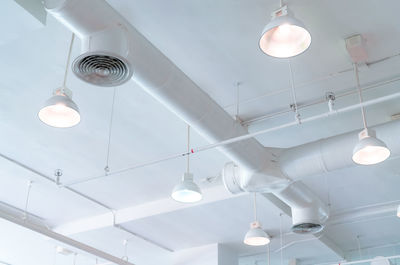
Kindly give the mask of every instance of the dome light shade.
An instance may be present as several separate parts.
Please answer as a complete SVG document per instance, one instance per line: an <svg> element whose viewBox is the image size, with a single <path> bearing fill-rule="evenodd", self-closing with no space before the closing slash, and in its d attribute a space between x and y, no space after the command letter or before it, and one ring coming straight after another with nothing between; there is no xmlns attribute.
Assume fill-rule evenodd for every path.
<svg viewBox="0 0 400 265"><path fill-rule="evenodd" d="M399 217L400 219L400 204L397 209L397 217Z"/></svg>
<svg viewBox="0 0 400 265"><path fill-rule="evenodd" d="M47 100L42 108L38 114L40 120L46 124L53 127L62 128L66 128L71 127L77 125L80 121L80 115L78 106L74 103L68 94L72 93L65 88L61 89L58 89L52 97Z"/></svg>
<svg viewBox="0 0 400 265"><path fill-rule="evenodd" d="M355 163L362 165L371 165L380 163L387 159L390 155L390 151L384 142L376 138L376 133L372 130L368 129L364 129L359 135L359 141L353 150L353 154L352 158Z"/></svg>
<svg viewBox="0 0 400 265"><path fill-rule="evenodd" d="M194 203L200 201L202 198L202 194L200 189L196 183L194 183L193 179L193 175L190 173L185 173L183 178L181 182L175 186L171 195L172 198L176 201L184 203Z"/></svg>
<svg viewBox="0 0 400 265"><path fill-rule="evenodd" d="M250 229L246 234L244 239L244 243L251 246L261 246L266 245L270 243L270 239L266 232L262 230L261 225L259 222L256 221L250 224Z"/></svg>
<svg viewBox="0 0 400 265"><path fill-rule="evenodd" d="M271 22L266 25L262 33L259 43L260 48L264 53L273 57L282 58L289 58L300 54L307 50L311 43L311 36L304 24L293 16L287 8L287 6L284 6L273 13Z"/></svg>

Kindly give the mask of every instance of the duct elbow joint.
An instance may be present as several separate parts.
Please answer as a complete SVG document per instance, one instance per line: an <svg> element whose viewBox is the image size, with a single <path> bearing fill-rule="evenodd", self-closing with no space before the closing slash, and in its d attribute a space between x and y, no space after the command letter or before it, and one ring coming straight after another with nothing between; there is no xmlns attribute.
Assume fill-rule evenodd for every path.
<svg viewBox="0 0 400 265"><path fill-rule="evenodd" d="M314 234L320 232L324 229L324 224L328 217L325 213L321 213L320 208L314 204L309 207L305 208L297 208L293 207L291 208L292 214L292 223L293 221L292 230L293 232L301 234L306 234L310 233Z"/></svg>
<svg viewBox="0 0 400 265"><path fill-rule="evenodd" d="M278 171L275 175L269 167L268 170L256 171L247 170L237 165L232 162L225 164L222 172L222 176L224 184L228 191L234 194L245 192L256 192L265 193L286 188L290 184L289 180L281 177Z"/></svg>
<svg viewBox="0 0 400 265"><path fill-rule="evenodd" d="M311 233L315 234L323 230L324 224L327 220L329 216L329 210L327 206L313 193L301 182L295 182L288 186L287 188L277 192L274 192L274 196L275 195L289 206L290 206L292 214L292 231L296 233L305 234Z"/></svg>

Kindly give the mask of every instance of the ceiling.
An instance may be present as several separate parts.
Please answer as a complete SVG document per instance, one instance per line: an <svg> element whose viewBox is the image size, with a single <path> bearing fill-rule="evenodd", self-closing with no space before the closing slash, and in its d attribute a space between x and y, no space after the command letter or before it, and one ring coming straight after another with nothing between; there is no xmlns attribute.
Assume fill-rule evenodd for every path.
<svg viewBox="0 0 400 265"><path fill-rule="evenodd" d="M108 140L114 89L94 86L84 83L71 74L66 82L80 108L82 120L78 126L66 130L50 128L36 118L41 105L62 82L71 32L49 15L45 27L13 1L1 3L0 28L0 68L2 75L0 86L0 152L52 178L56 169L63 170L62 182L69 183L84 178L102 176L107 163ZM204 1L160 0L134 1L108 0L110 4L117 10L214 100L233 116L236 110L236 83L240 81L239 118L244 121L279 112L286 113L249 125L250 133L294 121L294 114L288 106L293 103L290 87L288 60L278 60L262 54L257 45L260 32L274 9L278 7L278 1L262 0L240 1L236 0ZM291 60L299 107L323 99L328 91L339 95L355 90L351 61L344 46L344 38L360 32L366 39L370 65L361 69L360 76L362 86L397 78L400 74L400 26L398 19L399 1L347 0L291 1L287 3L310 30L313 41L309 50ZM265 264L266 248L249 248L241 243L252 217L252 204L250 195L231 196L227 192L207 202L189 207L168 204L168 209L124 223L125 228L166 248L175 251L216 243L227 245L239 254L241 265ZM129 167L181 152L186 148L186 124L132 81L116 88L108 166L113 171ZM26 207L27 182L33 181L27 210L40 217L51 227L58 227L94 216L108 214L108 210L82 197L4 159L0 159L0 201L21 209ZM337 214L361 207L399 201L400 171L396 157L371 167L354 167L305 178L304 182ZM153 201L162 209L173 187L185 170L185 159L178 158L72 186L76 190L114 209L141 209ZM358 237L363 258L373 254L400 253L400 220L394 214L367 219L360 222L327 226L324 235L348 257L358 256ZM290 234L291 218L267 198L258 196L259 218L267 232L272 235L271 257L274 264L280 261L280 231L282 227L284 249L283 254L285 261L295 258L304 264L336 261L342 259L335 248L314 237ZM294 126L258 136L257 140L265 146L290 147L362 128L359 110L345 114ZM172 252L112 227L103 227L69 236L117 256L123 256L123 240L129 239L129 258L136 264L159 264L171 258ZM205 195L222 185L218 177L223 165L230 160L217 150L213 149L192 156L191 168ZM400 106L396 99L367 108L368 123L372 125L390 121L393 114L400 113ZM46 249L35 252L48 256L54 243L1 222L0 229L17 237L32 237L31 244L7 246L19 254L40 241ZM399 81L365 90L364 98L371 99L399 92ZM324 102L300 109L301 117L308 117L328 111L328 105ZM358 99L355 93L335 100L335 109L356 104ZM201 146L209 143L194 131L191 146ZM73 58L80 54L79 40L73 47ZM388 245L382 253L370 249ZM36 264L52 263L48 260L35 260ZM12 265L25 264L25 260L16 260Z"/></svg>

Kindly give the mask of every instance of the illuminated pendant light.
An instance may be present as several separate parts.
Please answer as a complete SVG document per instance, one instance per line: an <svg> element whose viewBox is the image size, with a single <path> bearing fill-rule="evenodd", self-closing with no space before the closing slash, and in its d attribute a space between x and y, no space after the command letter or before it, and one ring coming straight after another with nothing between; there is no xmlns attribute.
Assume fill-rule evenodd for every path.
<svg viewBox="0 0 400 265"><path fill-rule="evenodd" d="M281 8L273 12L271 21L265 26L259 41L259 46L264 53L273 57L282 58L289 58L300 54L307 50L311 43L311 36L305 26L300 20L296 19L286 5L283 6L282 0L281 3Z"/></svg>
<svg viewBox="0 0 400 265"><path fill-rule="evenodd" d="M254 207L255 221L250 224L250 228L248 232L246 234L243 242L247 245L254 246L261 246L266 245L270 243L270 239L267 233L262 229L261 225L257 220L256 198L256 193L254 193Z"/></svg>
<svg viewBox="0 0 400 265"><path fill-rule="evenodd" d="M399 217L400 219L400 204L397 209L397 217Z"/></svg>
<svg viewBox="0 0 400 265"><path fill-rule="evenodd" d="M190 126L188 126L188 132L187 130L188 135L187 148L188 148L187 155L187 171L188 172L184 173L182 181L175 186L171 195L171 197L175 200L179 202L186 203L194 203L200 201L202 198L202 194L200 189L193 179L193 174L189 173L189 165L190 143Z"/></svg>
<svg viewBox="0 0 400 265"><path fill-rule="evenodd" d="M72 92L66 87L66 83L70 61L71 53L73 45L74 39L74 33L71 40L65 73L62 87L55 90L52 97L47 100L44 105L41 109L38 114L40 120L46 124L53 127L62 128L66 128L71 127L77 125L80 121L80 116L79 109L72 99Z"/></svg>
<svg viewBox="0 0 400 265"><path fill-rule="evenodd" d="M353 150L353 154L352 159L355 163L362 165L371 165L379 163L387 159L390 155L390 151L384 142L376 138L376 134L374 130L368 129L367 126L364 107L361 105L361 109L363 121L364 128L359 134L359 141L356 145ZM356 83L358 90L360 101L360 105L363 102L361 89L359 80L358 69L357 63L354 63L354 68Z"/></svg>

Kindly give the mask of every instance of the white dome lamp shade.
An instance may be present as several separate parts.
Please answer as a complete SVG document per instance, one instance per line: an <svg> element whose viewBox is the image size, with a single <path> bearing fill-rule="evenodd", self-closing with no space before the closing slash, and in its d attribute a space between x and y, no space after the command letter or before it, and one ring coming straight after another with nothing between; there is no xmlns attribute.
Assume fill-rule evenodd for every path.
<svg viewBox="0 0 400 265"><path fill-rule="evenodd" d="M380 163L386 160L390 155L390 151L384 142L377 138L374 130L368 129L365 114L365 110L362 104L363 100L362 97L362 93L360 85L358 71L358 67L357 63L354 63L354 68L356 83L358 90L360 100L362 116L364 128L359 134L359 140L353 150L353 154L352 159L356 164L363 165L372 165Z"/></svg>
<svg viewBox="0 0 400 265"><path fill-rule="evenodd" d="M80 122L80 115L79 108L71 98L72 92L66 88L61 88L56 90L53 96L46 101L44 105L41 109L38 114L40 120L46 124L53 127L61 128L65 128L72 127L76 125Z"/></svg>
<svg viewBox="0 0 400 265"><path fill-rule="evenodd" d="M311 36L309 32L301 21L295 18L286 5L273 12L271 21L267 24L262 32L259 42L259 48L266 54L278 58L288 58L296 56L307 50L311 44Z"/></svg>
<svg viewBox="0 0 400 265"><path fill-rule="evenodd" d="M187 131L187 154L186 152L187 160L187 170L184 174L181 182L176 185L173 190L171 196L174 200L179 202L186 203L194 203L200 201L202 198L202 194L200 189L198 185L194 181L193 174L190 173L189 169L190 169L189 165L190 159L189 161L190 151L190 127L188 124Z"/></svg>
<svg viewBox="0 0 400 265"><path fill-rule="evenodd" d="M78 124L81 121L79 109L75 102L72 99L72 91L66 87L66 83L70 61L72 49L74 41L74 34L72 34L64 77L63 85L58 89L54 91L53 96L46 101L44 105L40 110L38 114L39 119L44 123L50 126L58 128L65 128L72 127Z"/></svg>
<svg viewBox="0 0 400 265"><path fill-rule="evenodd" d="M266 245L270 243L270 239L267 233L263 230L262 229L261 224L257 221L256 221L252 223L251 222L249 231L246 234L244 239L244 243L247 245L254 246L261 246Z"/></svg>
<svg viewBox="0 0 400 265"><path fill-rule="evenodd" d="M202 198L202 194L200 189L196 183L194 183L193 179L193 175L190 173L184 173L184 177L183 177L182 181L175 186L171 195L172 198L176 201L186 203L194 203L200 201Z"/></svg>
<svg viewBox="0 0 400 265"><path fill-rule="evenodd" d="M371 165L376 164L382 162L387 159L390 155L390 151L384 142L376 138L376 132L370 129L364 129L359 135L359 141L354 148L353 152L353 156L352 158L355 163L362 165Z"/></svg>
<svg viewBox="0 0 400 265"><path fill-rule="evenodd" d="M254 193L254 217L255 221L250 224L250 228L246 234L243 241L245 245L254 246L261 246L266 245L270 243L270 238L267 233L263 230L261 225L257 220L257 216L256 197L256 193Z"/></svg>

